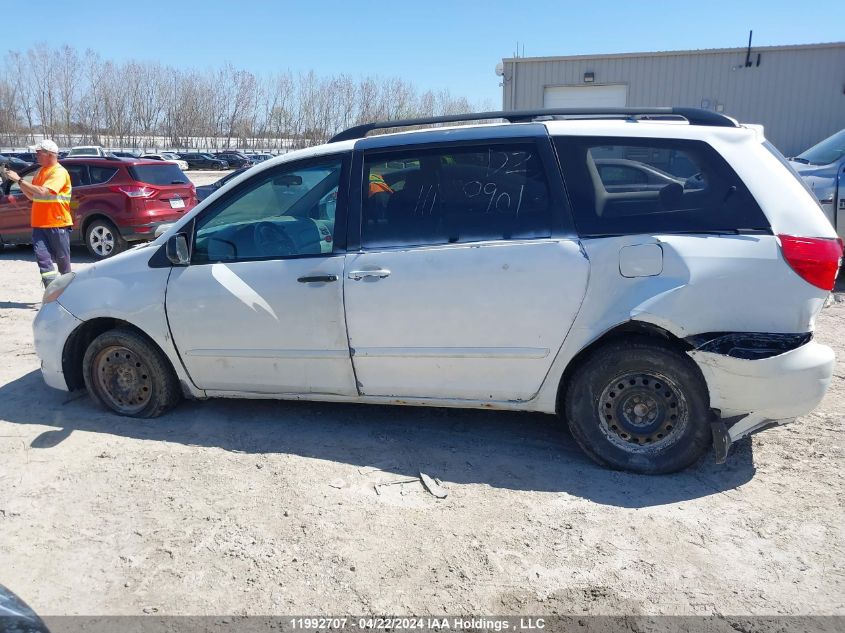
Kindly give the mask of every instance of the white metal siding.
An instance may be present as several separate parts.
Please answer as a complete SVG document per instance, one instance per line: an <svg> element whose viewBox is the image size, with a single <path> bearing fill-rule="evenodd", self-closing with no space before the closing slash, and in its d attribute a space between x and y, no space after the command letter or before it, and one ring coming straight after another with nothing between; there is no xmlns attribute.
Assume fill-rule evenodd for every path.
<svg viewBox="0 0 845 633"><path fill-rule="evenodd" d="M596 84L628 84L627 106L631 107L670 106L704 107L713 110L721 108L724 113L744 122L764 124L767 137L785 154L793 155L845 127L845 43L827 45L765 48L752 49L752 67L745 67L746 49L737 49L583 57L506 60L503 102L505 109L533 109L543 107L546 87L583 85L583 73L593 72ZM760 66L755 64L760 53Z"/></svg>

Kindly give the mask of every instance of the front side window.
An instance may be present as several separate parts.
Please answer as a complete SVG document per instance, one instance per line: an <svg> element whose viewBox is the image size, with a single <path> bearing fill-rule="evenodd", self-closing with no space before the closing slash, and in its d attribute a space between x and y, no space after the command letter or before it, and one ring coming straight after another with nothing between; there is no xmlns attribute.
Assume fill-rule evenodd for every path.
<svg viewBox="0 0 845 633"><path fill-rule="evenodd" d="M362 230L362 247L367 248L463 243L490 240L527 239L550 237L552 224L552 203L541 159L534 145L529 142L489 146L456 147L371 154L365 160Z"/></svg>
<svg viewBox="0 0 845 633"><path fill-rule="evenodd" d="M724 232L770 230L770 226L761 209L740 178L716 150L704 142L676 139L560 137L555 142L572 204L576 225L581 235L610 235L664 232Z"/></svg>
<svg viewBox="0 0 845 633"><path fill-rule="evenodd" d="M248 181L197 220L192 261L196 263L239 261L332 253L334 247L335 213L343 163L343 158L337 156L305 164L283 166L260 174Z"/></svg>

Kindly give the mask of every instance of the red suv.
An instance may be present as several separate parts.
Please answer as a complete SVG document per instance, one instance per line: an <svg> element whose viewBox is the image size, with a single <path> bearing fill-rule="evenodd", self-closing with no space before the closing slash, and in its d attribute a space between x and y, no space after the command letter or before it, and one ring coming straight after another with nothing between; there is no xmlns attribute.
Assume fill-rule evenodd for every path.
<svg viewBox="0 0 845 633"><path fill-rule="evenodd" d="M84 243L92 255L99 259L107 258L126 249L127 243L152 239L158 226L178 219L197 204L195 187L177 165L154 160L106 158L74 158L59 161L70 173L72 184L71 208L74 218L72 241ZM30 214L32 204L21 192L18 186L7 181L0 192L0 243L26 244L31 242ZM38 168L34 166L20 174L30 183Z"/></svg>

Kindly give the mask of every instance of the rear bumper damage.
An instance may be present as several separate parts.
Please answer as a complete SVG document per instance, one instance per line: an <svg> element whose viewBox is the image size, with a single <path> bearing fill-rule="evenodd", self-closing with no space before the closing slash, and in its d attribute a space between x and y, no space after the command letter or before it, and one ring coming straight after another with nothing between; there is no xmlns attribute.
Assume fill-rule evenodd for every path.
<svg viewBox="0 0 845 633"><path fill-rule="evenodd" d="M711 407L717 414L713 421L714 445L718 461L723 461L731 444L741 438L774 426L785 424L813 410L823 399L831 380L835 358L833 349L810 340L811 334L789 334L723 333L703 341L700 337L692 337L687 341L698 346L688 353L701 369L708 387Z"/></svg>

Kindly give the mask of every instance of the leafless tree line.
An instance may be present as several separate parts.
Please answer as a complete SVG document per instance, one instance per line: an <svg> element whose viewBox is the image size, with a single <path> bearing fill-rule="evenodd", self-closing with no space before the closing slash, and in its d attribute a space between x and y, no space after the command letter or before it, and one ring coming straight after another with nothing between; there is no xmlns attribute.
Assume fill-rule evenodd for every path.
<svg viewBox="0 0 845 633"><path fill-rule="evenodd" d="M324 142L335 132L359 123L379 120L463 113L479 109L462 97L453 97L447 90L420 92L403 78L355 77L345 74L321 77L312 72L301 73L283 72L262 76L229 64L212 71L181 69L155 62L131 61L120 63L102 59L94 50L81 51L66 45L54 50L42 45L23 52L9 51L0 65L0 145L23 146L42 135L56 140L60 145L97 144L144 148L160 143L172 147L283 149L303 147Z"/></svg>

